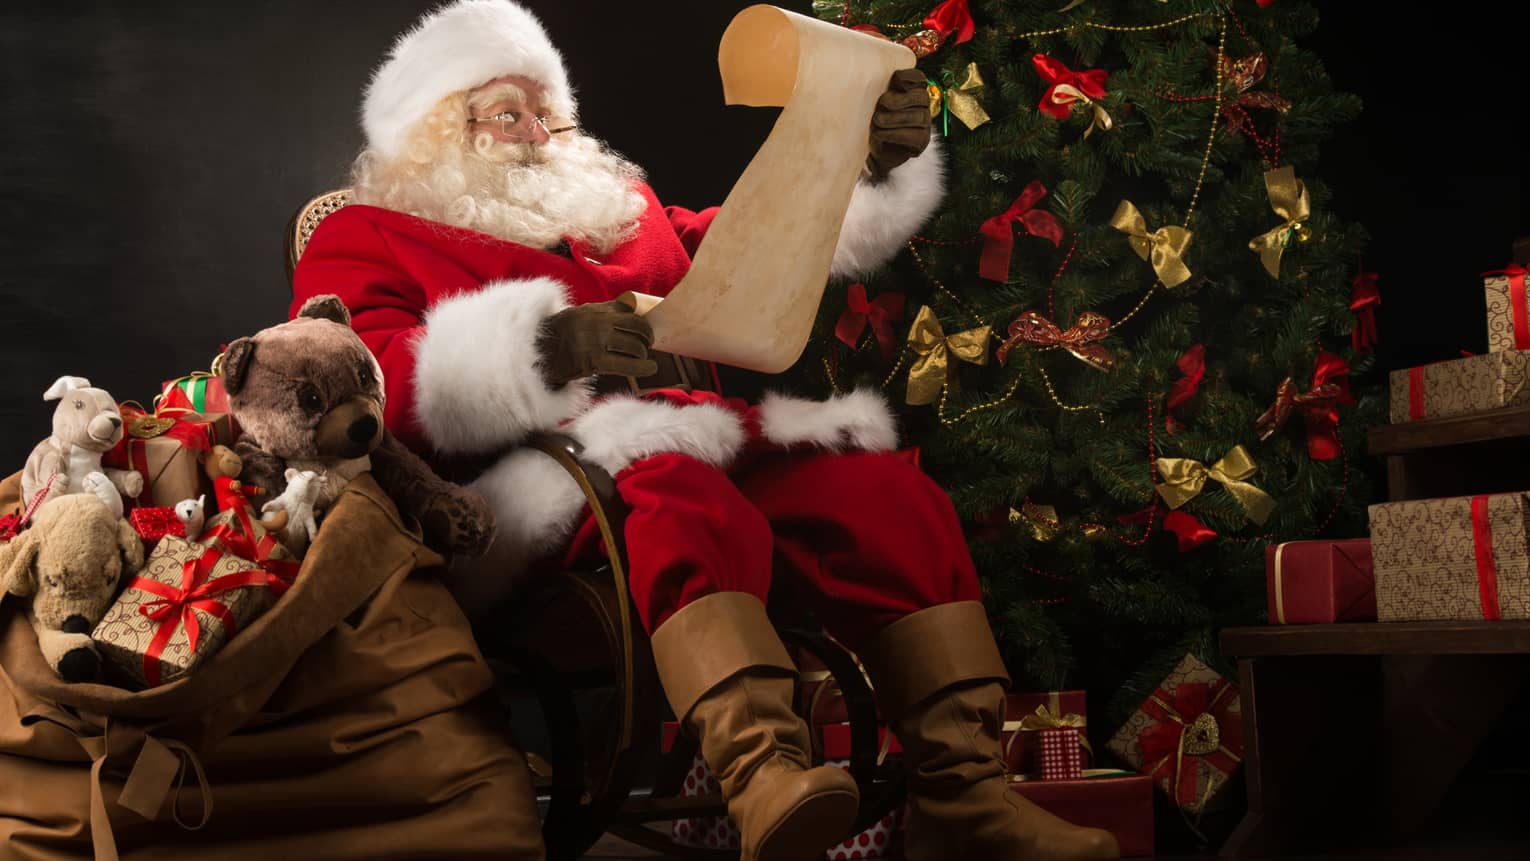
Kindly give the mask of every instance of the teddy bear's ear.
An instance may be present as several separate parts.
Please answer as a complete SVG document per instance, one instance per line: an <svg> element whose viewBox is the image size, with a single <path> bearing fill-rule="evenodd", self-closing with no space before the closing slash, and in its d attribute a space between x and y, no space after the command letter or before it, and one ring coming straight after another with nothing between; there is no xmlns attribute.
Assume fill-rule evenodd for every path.
<svg viewBox="0 0 1530 861"><path fill-rule="evenodd" d="M40 534L35 530L27 530L7 545L0 545L0 590L18 597L32 596L37 590L37 578L35 564L40 546Z"/></svg>
<svg viewBox="0 0 1530 861"><path fill-rule="evenodd" d="M247 337L241 337L230 343L221 358L220 371L225 391L230 395L236 395L243 387L255 348L254 339Z"/></svg>
<svg viewBox="0 0 1530 861"><path fill-rule="evenodd" d="M306 317L328 319L346 326L350 326L351 316L349 311L337 295L331 294L321 294L308 299L299 310L297 317Z"/></svg>
<svg viewBox="0 0 1530 861"><path fill-rule="evenodd" d="M129 522L125 519L118 519L116 523L117 539L121 556L122 566L121 572L123 576L138 572L142 569L145 561L143 544L143 540Z"/></svg>
<svg viewBox="0 0 1530 861"><path fill-rule="evenodd" d="M90 382L86 378L74 376L60 376L49 388L44 394L44 401L61 400L68 391L90 387Z"/></svg>

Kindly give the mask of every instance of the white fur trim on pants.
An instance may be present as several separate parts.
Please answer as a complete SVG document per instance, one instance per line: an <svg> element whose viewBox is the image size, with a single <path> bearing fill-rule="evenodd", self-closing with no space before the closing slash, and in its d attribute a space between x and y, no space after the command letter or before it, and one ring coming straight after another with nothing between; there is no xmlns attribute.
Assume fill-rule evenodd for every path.
<svg viewBox="0 0 1530 861"><path fill-rule="evenodd" d="M821 402L789 397L774 393L767 394L759 406L761 432L767 440L785 448L806 445L833 451L858 450L877 452L890 451L897 447L898 439L895 421L885 398L875 392L858 390Z"/></svg>
<svg viewBox="0 0 1530 861"><path fill-rule="evenodd" d="M592 382L586 378L552 389L544 383L536 341L546 318L570 306L563 285L553 278L493 281L479 290L460 294L436 304L426 316L424 335L415 342L415 415L427 438L438 451L451 454L486 452L519 442L535 431L548 430L585 411L592 397Z"/></svg>
<svg viewBox="0 0 1530 861"><path fill-rule="evenodd" d="M831 264L830 275L835 278L858 277L891 260L907 240L922 227L939 205L944 192L944 160L938 138L933 137L923 153L894 169L879 183L859 182L854 189Z"/></svg>

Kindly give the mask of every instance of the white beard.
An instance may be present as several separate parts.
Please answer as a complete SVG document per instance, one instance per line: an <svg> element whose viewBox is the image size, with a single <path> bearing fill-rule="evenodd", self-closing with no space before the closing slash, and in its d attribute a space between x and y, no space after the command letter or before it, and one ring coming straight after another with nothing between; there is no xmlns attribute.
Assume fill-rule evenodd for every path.
<svg viewBox="0 0 1530 861"><path fill-rule="evenodd" d="M532 247L550 249L565 239L588 245L600 254L608 253L635 234L647 201L635 186L642 176L641 170L592 138L574 131L561 134L545 145L490 143L485 136L475 148L471 142L442 148L430 158L405 156L388 163L367 152L358 161L355 179L355 200L473 230Z"/></svg>

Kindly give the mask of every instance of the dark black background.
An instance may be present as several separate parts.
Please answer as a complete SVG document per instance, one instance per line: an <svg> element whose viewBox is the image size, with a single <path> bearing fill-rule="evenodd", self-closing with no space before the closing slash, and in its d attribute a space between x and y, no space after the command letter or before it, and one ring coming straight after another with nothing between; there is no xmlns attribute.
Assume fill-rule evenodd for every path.
<svg viewBox="0 0 1530 861"><path fill-rule="evenodd" d="M283 319L287 303L281 231L297 205L318 191L346 184L349 164L362 142L356 119L361 87L393 38L430 5L416 0L218 3L11 2L0 9L0 338L0 461L18 468L33 444L48 434L51 410L40 394L61 373L85 375L117 396L149 401L163 379L205 367L220 344ZM1530 231L1522 166L1522 23L1483 8L1327 3L1325 24L1307 43L1323 57L1337 86L1362 96L1367 110L1327 147L1323 166L1342 214L1367 226L1374 238L1365 266L1382 274L1381 365L1395 368L1485 348L1479 271L1505 264L1511 238ZM714 60L718 37L744 0L631 3L530 0L567 59L586 127L644 166L663 201L696 207L719 202L769 129L771 113L723 106ZM1244 14L1258 14L1251 0L1234 0ZM808 0L779 3L807 13Z"/></svg>

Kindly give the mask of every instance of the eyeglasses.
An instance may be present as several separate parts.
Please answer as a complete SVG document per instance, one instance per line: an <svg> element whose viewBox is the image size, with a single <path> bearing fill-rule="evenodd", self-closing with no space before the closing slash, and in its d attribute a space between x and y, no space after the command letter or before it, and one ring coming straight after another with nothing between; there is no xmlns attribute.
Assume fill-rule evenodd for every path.
<svg viewBox="0 0 1530 861"><path fill-rule="evenodd" d="M522 142L535 140L535 127L539 126L550 135L557 134L574 130L577 126L570 124L563 125L564 121L559 118L535 114L529 111L508 111L490 116L468 119L468 123L498 123L502 135L508 140Z"/></svg>

